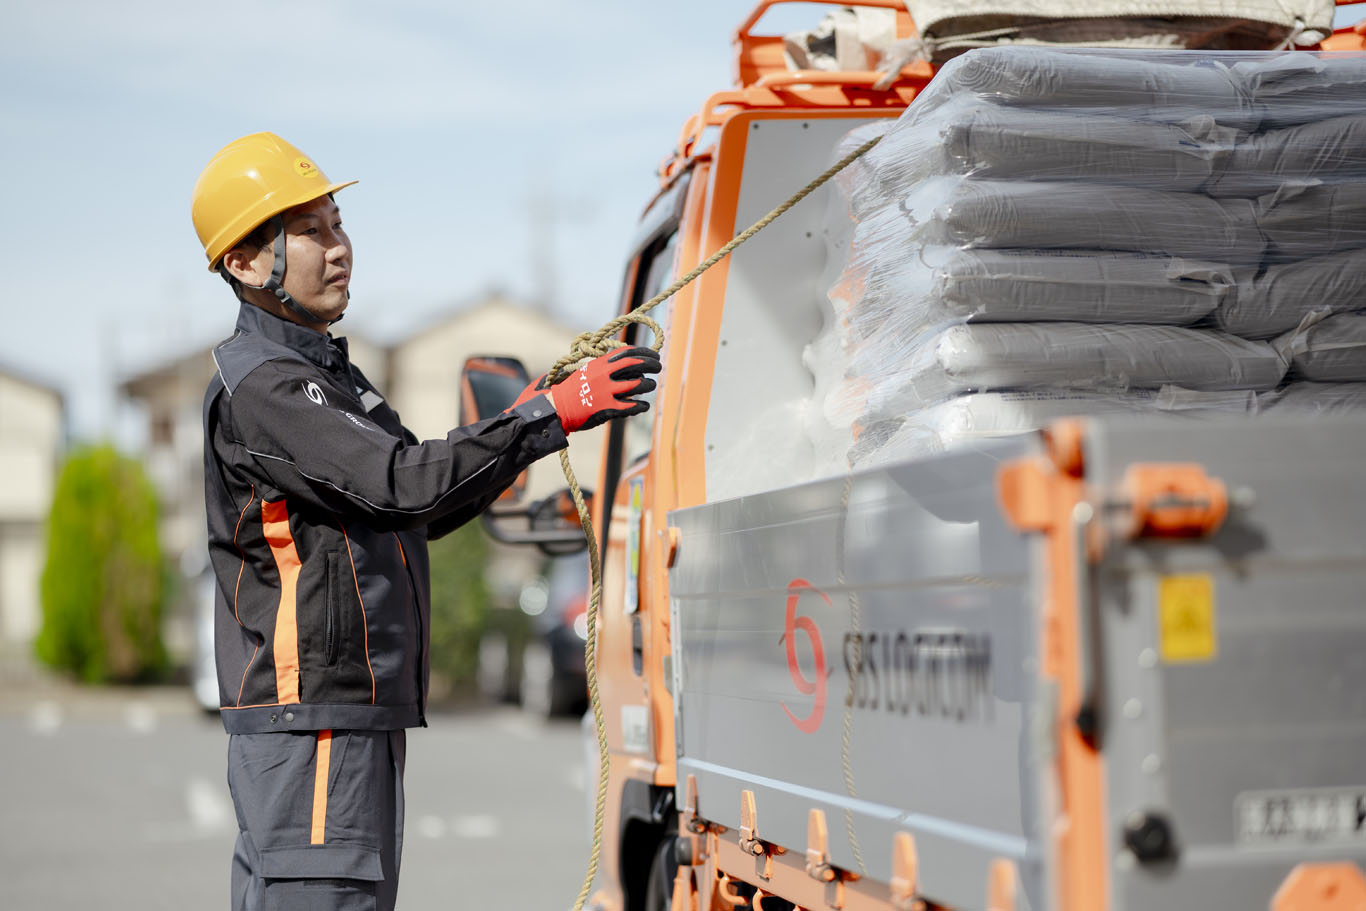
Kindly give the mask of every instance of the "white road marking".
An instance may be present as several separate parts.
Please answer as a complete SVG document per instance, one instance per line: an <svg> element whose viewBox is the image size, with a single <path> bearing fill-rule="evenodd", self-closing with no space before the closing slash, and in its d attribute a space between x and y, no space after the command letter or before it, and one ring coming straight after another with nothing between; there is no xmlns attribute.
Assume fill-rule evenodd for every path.
<svg viewBox="0 0 1366 911"><path fill-rule="evenodd" d="M450 820L451 833L457 837L473 839L489 839L497 837L501 827L498 819L490 814L473 814L456 817Z"/></svg>
<svg viewBox="0 0 1366 911"><path fill-rule="evenodd" d="M37 734L47 736L55 734L63 722L63 716L61 708L56 702L44 701L36 704L30 712L29 721L31 729Z"/></svg>
<svg viewBox="0 0 1366 911"><path fill-rule="evenodd" d="M136 701L129 704L125 710L125 721L129 728L137 733L144 734L152 733L156 729L158 721L156 712L148 703L141 701Z"/></svg>
<svg viewBox="0 0 1366 911"><path fill-rule="evenodd" d="M234 816L228 800L220 787L216 787L206 779L197 777L189 780L186 787L185 796L187 811L194 829L205 833L226 830L234 823Z"/></svg>
<svg viewBox="0 0 1366 911"><path fill-rule="evenodd" d="M439 839L446 834L447 827L445 821L436 816L426 815L419 817L416 823L416 830L421 836L432 839Z"/></svg>
<svg viewBox="0 0 1366 911"><path fill-rule="evenodd" d="M535 740L540 736L540 723L523 712L514 709L501 713L495 717L493 724L496 728L519 739L528 741Z"/></svg>

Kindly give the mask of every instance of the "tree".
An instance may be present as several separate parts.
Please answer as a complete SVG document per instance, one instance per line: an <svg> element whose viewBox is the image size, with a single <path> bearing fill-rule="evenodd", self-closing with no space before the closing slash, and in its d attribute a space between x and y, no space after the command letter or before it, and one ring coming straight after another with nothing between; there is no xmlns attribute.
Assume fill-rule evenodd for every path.
<svg viewBox="0 0 1366 911"><path fill-rule="evenodd" d="M110 444L77 448L65 461L59 476L47 528L47 557L41 581L42 625L34 647L40 660L52 667L70 671L86 682L132 682L152 679L164 673L168 659L160 633L169 580L157 537L158 507L154 491L139 462L120 455Z"/></svg>

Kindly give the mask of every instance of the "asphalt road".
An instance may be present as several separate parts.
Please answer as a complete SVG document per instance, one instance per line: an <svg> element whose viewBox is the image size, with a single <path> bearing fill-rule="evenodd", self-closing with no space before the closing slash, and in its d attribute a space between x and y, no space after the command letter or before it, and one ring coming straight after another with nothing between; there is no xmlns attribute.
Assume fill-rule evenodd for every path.
<svg viewBox="0 0 1366 911"><path fill-rule="evenodd" d="M227 908L229 860L237 828L225 781L226 736L217 720L193 709L188 694L173 690L108 692L66 691L24 699L10 692L0 704L0 909L24 911ZM577 896L590 847L583 751L577 722L540 724L510 709L436 715L429 729L409 732L407 781L407 820L399 903L402 909L502 908L566 910Z"/></svg>

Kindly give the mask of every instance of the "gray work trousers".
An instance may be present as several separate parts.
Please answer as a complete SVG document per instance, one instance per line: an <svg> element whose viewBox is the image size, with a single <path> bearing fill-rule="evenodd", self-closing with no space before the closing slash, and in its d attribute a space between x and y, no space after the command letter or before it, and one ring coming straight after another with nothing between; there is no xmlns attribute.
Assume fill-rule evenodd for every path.
<svg viewBox="0 0 1366 911"><path fill-rule="evenodd" d="M405 731L336 731L230 735L227 771L240 831L232 860L232 911L389 911L395 907L404 823L403 773L405 762Z"/></svg>

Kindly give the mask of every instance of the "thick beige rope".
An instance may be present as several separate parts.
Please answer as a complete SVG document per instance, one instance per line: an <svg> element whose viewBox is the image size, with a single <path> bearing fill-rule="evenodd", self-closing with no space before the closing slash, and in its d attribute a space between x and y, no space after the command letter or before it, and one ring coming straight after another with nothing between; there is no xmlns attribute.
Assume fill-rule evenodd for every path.
<svg viewBox="0 0 1366 911"><path fill-rule="evenodd" d="M565 379L582 360L603 355L626 344L615 337L629 322L647 325L654 333L653 349L660 350L664 341L663 329L646 315L813 192L879 142L880 136L866 142L825 171L790 198L732 240L663 291L632 311L610 321L598 330L578 336L571 344L571 352L556 362L547 375L547 385L553 385ZM586 616L587 624L585 659L587 682L596 730L599 759L591 856L583 883L572 910L582 911L598 869L608 780L609 757L597 680L596 653L596 621L602 593L600 554L595 531L580 487L570 465L568 451L560 452L561 465L586 537L590 563L591 595Z"/></svg>

